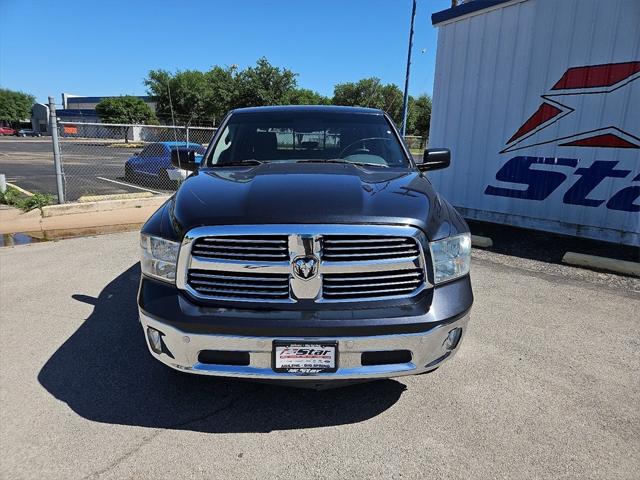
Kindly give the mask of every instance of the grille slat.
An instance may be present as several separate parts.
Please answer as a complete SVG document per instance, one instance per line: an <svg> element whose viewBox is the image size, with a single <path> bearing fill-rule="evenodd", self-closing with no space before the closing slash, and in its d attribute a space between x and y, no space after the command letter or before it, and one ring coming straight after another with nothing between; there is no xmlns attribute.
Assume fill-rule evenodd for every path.
<svg viewBox="0 0 640 480"><path fill-rule="evenodd" d="M204 287L200 287L200 291L215 293L220 296L229 296L231 297L239 295L244 295L252 297L269 296L280 297L286 293L281 292L277 292L257 290L248 289L244 290L239 290L223 289Z"/></svg>
<svg viewBox="0 0 640 480"><path fill-rule="evenodd" d="M397 242L398 238L395 237L383 238L351 237L355 239L339 239L334 237L330 237L326 236L328 237L324 237L324 242L328 244L346 244L357 243L361 244L370 243L382 243ZM400 240L405 240L404 238L400 237Z"/></svg>
<svg viewBox="0 0 640 480"><path fill-rule="evenodd" d="M252 253L227 252L199 250L194 248L193 255L206 257L213 258L230 258L236 260L243 260L266 259L281 259L288 258L281 254Z"/></svg>
<svg viewBox="0 0 640 480"><path fill-rule="evenodd" d="M361 283L346 285L326 285L324 289L330 289L334 290L339 289L350 289L354 287L354 286L359 287L378 287L382 286L405 285L409 284L414 286L417 282L417 280L408 280L406 281L389 282L371 283Z"/></svg>
<svg viewBox="0 0 640 480"><path fill-rule="evenodd" d="M284 239L273 239L263 238L259 239L233 238L217 238L206 237L199 239L205 243L236 243L245 244L250 243L263 244L286 245L288 240Z"/></svg>
<svg viewBox="0 0 640 480"><path fill-rule="evenodd" d="M191 280L191 283L197 285L202 285L208 287L232 288L237 287L237 283L229 282L219 282L200 280ZM242 283L243 287L252 288L268 289L283 290L283 287L276 285L266 285L258 283Z"/></svg>
<svg viewBox="0 0 640 480"><path fill-rule="evenodd" d="M382 237L360 236L327 236L323 238L323 260L330 261L361 261L416 257L421 253L416 242L413 238L407 237Z"/></svg>
<svg viewBox="0 0 640 480"><path fill-rule="evenodd" d="M409 249L410 250L405 249L405 250L396 251L378 252L374 252L346 254L337 254L333 253L329 254L326 254L322 257L326 260L345 259L347 258L351 260L355 258L362 259L380 259L393 258L397 257L399 258L404 257L415 256L415 250Z"/></svg>
<svg viewBox="0 0 640 480"><path fill-rule="evenodd" d="M191 288L200 294L210 297L230 300L234 299L269 300L289 300L289 274L283 274L248 273L236 274L228 274L224 272L191 270L188 274L188 283Z"/></svg>
<svg viewBox="0 0 640 480"><path fill-rule="evenodd" d="M192 255L199 257L211 259L221 259L231 261L245 262L254 261L283 261L289 259L288 244L288 238L285 234L278 236L232 237L204 237L196 239L192 248Z"/></svg>
<svg viewBox="0 0 640 480"><path fill-rule="evenodd" d="M388 296L392 294L409 293L415 289L413 288L396 288L394 289L366 290L353 290L349 292L333 292L329 295L332 297L342 296L345 297L367 297ZM326 298L331 298L327 296Z"/></svg>
<svg viewBox="0 0 640 480"><path fill-rule="evenodd" d="M245 280L248 278L245 276L239 276L219 274L200 273L196 272L189 273L192 277L199 278L223 279L232 280ZM282 281L282 279L265 276L252 276L251 280L255 281L270 282L278 282Z"/></svg>
<svg viewBox="0 0 640 480"><path fill-rule="evenodd" d="M390 297L400 295L409 295L422 285L424 280L424 275L420 269L416 269L397 271L393 270L376 273L354 274L326 274L323 278L323 298L328 299L342 300L362 298Z"/></svg>
<svg viewBox="0 0 640 480"><path fill-rule="evenodd" d="M274 252L280 254L281 252L279 248L275 247L253 246L222 245L215 245L201 244L196 248L211 250L219 250L244 251L267 251Z"/></svg>
<svg viewBox="0 0 640 480"><path fill-rule="evenodd" d="M341 251L339 252L360 251L364 250L368 251L391 250L403 249L412 248L413 244L409 242L406 242L401 244L397 243L398 244L370 245L365 245L343 246L336 247L330 246L330 251L332 252Z"/></svg>
<svg viewBox="0 0 640 480"><path fill-rule="evenodd" d="M389 274L385 274L388 272L383 272L383 275L377 276L365 276L357 277L357 280L367 280L386 279L403 278L407 278L410 276L417 277L421 277L421 274L417 272L411 274L407 273ZM351 282L355 279L351 277L340 278L339 279L337 275L331 276L332 282Z"/></svg>

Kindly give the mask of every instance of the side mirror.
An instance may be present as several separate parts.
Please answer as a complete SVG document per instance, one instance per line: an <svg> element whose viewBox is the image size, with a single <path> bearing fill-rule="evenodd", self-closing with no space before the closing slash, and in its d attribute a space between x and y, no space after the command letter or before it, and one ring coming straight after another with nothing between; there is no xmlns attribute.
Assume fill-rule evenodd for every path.
<svg viewBox="0 0 640 480"><path fill-rule="evenodd" d="M196 161L196 154L194 149L186 147L179 147L171 150L171 163L175 168L190 171L196 171L200 163Z"/></svg>
<svg viewBox="0 0 640 480"><path fill-rule="evenodd" d="M443 148L425 149L423 156L423 163L417 164L417 168L422 172L423 172L447 168L450 164L451 155L449 149Z"/></svg>

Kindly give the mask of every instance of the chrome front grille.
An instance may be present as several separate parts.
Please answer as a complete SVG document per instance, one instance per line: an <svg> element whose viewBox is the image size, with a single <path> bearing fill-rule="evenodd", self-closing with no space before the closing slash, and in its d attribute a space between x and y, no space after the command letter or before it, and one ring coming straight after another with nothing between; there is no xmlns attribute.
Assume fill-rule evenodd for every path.
<svg viewBox="0 0 640 480"><path fill-rule="evenodd" d="M327 274L323 276L323 298L327 300L337 299L341 300L362 299L405 295L410 294L420 287L424 281L424 273L421 268L402 270L392 270L376 272Z"/></svg>
<svg viewBox="0 0 640 480"><path fill-rule="evenodd" d="M425 275L425 266L428 244L422 232L412 227L369 225L240 225L236 226L198 227L187 233L180 250L176 285L201 299L224 300L263 303L292 303L305 300L321 303L367 301L413 297L430 285Z"/></svg>
<svg viewBox="0 0 640 480"><path fill-rule="evenodd" d="M191 251L192 255L207 258L214 258L243 261L282 260L287 260L289 257L288 244L288 237L282 235L278 236L255 236L233 237L229 236L221 237L206 237L198 238L194 243Z"/></svg>
<svg viewBox="0 0 640 480"><path fill-rule="evenodd" d="M323 236L323 260L328 261L346 261L369 260L377 260L395 258L415 257L419 255L419 248L415 239L410 237L391 237L369 236L364 235L362 236Z"/></svg>
<svg viewBox="0 0 640 480"><path fill-rule="evenodd" d="M278 299L285 300L289 299L289 274L243 273L242 274L211 270L193 270L188 271L188 284L195 291L202 295L230 299L264 298L274 300Z"/></svg>

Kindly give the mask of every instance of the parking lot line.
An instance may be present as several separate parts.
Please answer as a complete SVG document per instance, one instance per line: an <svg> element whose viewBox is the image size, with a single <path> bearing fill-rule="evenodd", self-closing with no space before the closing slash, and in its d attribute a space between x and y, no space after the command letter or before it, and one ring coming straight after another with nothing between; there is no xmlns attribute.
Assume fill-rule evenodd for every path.
<svg viewBox="0 0 640 480"><path fill-rule="evenodd" d="M108 179L103 177L95 177L101 180L121 185L137 189L146 191L157 194L161 194L162 192L157 191L134 185L124 182L117 181L112 179Z"/></svg>

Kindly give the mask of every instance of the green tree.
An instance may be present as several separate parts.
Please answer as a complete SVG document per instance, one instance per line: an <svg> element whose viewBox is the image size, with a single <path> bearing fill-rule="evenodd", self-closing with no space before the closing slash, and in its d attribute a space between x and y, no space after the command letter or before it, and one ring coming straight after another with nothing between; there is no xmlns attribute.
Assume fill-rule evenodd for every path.
<svg viewBox="0 0 640 480"><path fill-rule="evenodd" d="M312 90L299 88L289 91L285 97L285 104L296 105L328 105L332 102L330 99Z"/></svg>
<svg viewBox="0 0 640 480"><path fill-rule="evenodd" d="M249 67L239 72L236 79L237 83L237 95L233 102L233 108L285 104L289 94L292 91L297 87L296 74L292 71L285 68L281 69L271 65L265 57L259 59L254 67Z"/></svg>
<svg viewBox="0 0 640 480"><path fill-rule="evenodd" d="M219 123L229 110L233 108L234 102L238 95L238 90L237 69L235 66L231 67L226 67L214 66L211 70L206 73L208 93L207 100L206 119L210 119L213 124Z"/></svg>
<svg viewBox="0 0 640 480"><path fill-rule="evenodd" d="M397 85L393 84L387 84L382 87L383 104L380 108L386 112L394 121L399 127L402 121L403 99L403 93Z"/></svg>
<svg viewBox="0 0 640 480"><path fill-rule="evenodd" d="M132 96L122 96L118 97L110 97L103 100L96 105L95 110L98 115L104 123L131 124L157 124L157 120L155 115L151 108L142 99ZM125 127L124 132L125 142L128 142L128 133L129 127Z"/></svg>
<svg viewBox="0 0 640 480"><path fill-rule="evenodd" d="M415 98L413 110L415 118L412 130L413 134L422 136L427 138L429 134L431 115L432 104L431 99L428 95L423 94Z"/></svg>
<svg viewBox="0 0 640 480"><path fill-rule="evenodd" d="M206 72L190 70L173 73L163 70L151 70L144 81L149 93L156 99L156 110L163 120L184 124L198 123L208 125L217 124L230 109L245 107L268 105L295 104L300 105L329 104L378 108L388 113L398 127L402 122L403 91L395 84L384 84L376 76L355 81L335 84L333 98L327 98L309 89L297 88L296 73L288 69L274 66L263 56L252 66L240 71L236 66L226 67L215 66ZM428 131L430 116L430 97L423 95L416 99L409 97L407 133L417 135L425 135Z"/></svg>
<svg viewBox="0 0 640 480"><path fill-rule="evenodd" d="M34 96L26 93L5 89L0 89L0 120L12 124L16 124L31 117L31 112L32 106L35 100Z"/></svg>
<svg viewBox="0 0 640 480"><path fill-rule="evenodd" d="M369 107L381 109L389 114L396 124L399 125L402 118L402 113L403 93L397 85L393 84L383 84L379 78L375 77L362 79L355 83L351 82L336 84L334 88L333 104L339 105Z"/></svg>
<svg viewBox="0 0 640 480"><path fill-rule="evenodd" d="M215 84L218 76L216 69L223 70L217 68L207 73L194 70L179 71L173 74L164 70L152 70L144 81L149 94L153 96L156 102L156 113L167 122L175 122L179 124L191 124L194 120L202 122L210 118L212 123L215 114L211 106L216 104L214 97Z"/></svg>
<svg viewBox="0 0 640 480"><path fill-rule="evenodd" d="M151 70L144 82L150 94L156 99L156 111L165 120L174 120L178 123L187 124L194 121L203 124L218 123L229 110L236 108L255 106L285 104L291 99L315 99L307 93L296 95L296 74L290 70L272 66L265 57L261 57L255 65L239 71L236 66L226 67L215 66L207 72L202 72L193 70L179 71L173 74L164 70Z"/></svg>
<svg viewBox="0 0 640 480"><path fill-rule="evenodd" d="M335 84L332 103L336 105L353 106L379 108L384 102L381 90L382 86L379 78L374 77L370 78L364 79L354 83L350 82Z"/></svg>

